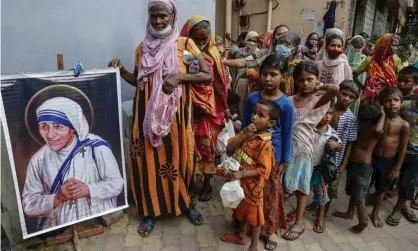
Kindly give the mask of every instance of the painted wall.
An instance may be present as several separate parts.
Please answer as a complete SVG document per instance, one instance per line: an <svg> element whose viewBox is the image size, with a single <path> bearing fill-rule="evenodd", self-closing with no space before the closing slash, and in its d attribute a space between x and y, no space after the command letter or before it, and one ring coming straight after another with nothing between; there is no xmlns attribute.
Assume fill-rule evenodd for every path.
<svg viewBox="0 0 418 251"><path fill-rule="evenodd" d="M304 0L278 0L279 4L278 8L273 11L272 22L272 29L279 24L285 24L289 26L291 30L302 37L305 37L314 30L315 21L321 20L326 12L326 9L328 0L312 0L308 1ZM349 19L352 6L351 2L355 0L345 0L345 5L337 4L335 27L342 29L346 33L351 30L351 24L349 23ZM268 0L246 0L246 6L242 9L241 14L246 15L254 13L267 11L268 4ZM262 14L260 15L255 15L250 18L250 24L248 29L242 27L241 31L245 31L254 30L260 33L266 33L267 18L267 14ZM217 0L217 9L216 18L217 22L216 29L217 27L216 33L222 35L225 33L225 13L224 8L225 4L225 0ZM236 38L239 31L239 15L238 11L234 11L232 19L232 37ZM302 8L315 9L315 20L301 20L300 15ZM275 1L273 1L273 6L275 6Z"/></svg>
<svg viewBox="0 0 418 251"><path fill-rule="evenodd" d="M68 70L80 61L88 69L107 67L108 62L113 58L120 58L127 69L132 70L134 62L134 51L139 42L144 38L147 18L147 8L148 0L91 0L87 1L83 0L62 1L50 0L1 0L1 73L52 71L57 70L56 53L64 54L64 67ZM211 21L215 21L215 0L175 0L179 11L179 29L190 16L199 14L208 17ZM133 98L133 88L123 84L123 100Z"/></svg>

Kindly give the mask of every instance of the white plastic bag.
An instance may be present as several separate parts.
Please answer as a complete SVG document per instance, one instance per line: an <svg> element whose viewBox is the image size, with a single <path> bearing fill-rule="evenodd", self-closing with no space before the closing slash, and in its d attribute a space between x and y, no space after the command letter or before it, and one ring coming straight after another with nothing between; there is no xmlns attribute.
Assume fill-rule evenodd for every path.
<svg viewBox="0 0 418 251"><path fill-rule="evenodd" d="M228 157L226 160L221 163L222 164L217 167L219 167L223 169L224 176L232 172L234 172L239 171L240 165L240 164L236 159Z"/></svg>
<svg viewBox="0 0 418 251"><path fill-rule="evenodd" d="M220 159L221 163L225 161L228 157L226 153L227 146L228 142L229 139L235 136L234 126L232 120L227 121L229 122L225 122L225 126L219 134L216 143L216 152L220 155Z"/></svg>
<svg viewBox="0 0 418 251"><path fill-rule="evenodd" d="M245 198L244 192L240 185L240 181L239 180L235 180L235 181L228 182L223 185L220 191L220 194L222 201L224 207L234 209L237 207L241 200Z"/></svg>

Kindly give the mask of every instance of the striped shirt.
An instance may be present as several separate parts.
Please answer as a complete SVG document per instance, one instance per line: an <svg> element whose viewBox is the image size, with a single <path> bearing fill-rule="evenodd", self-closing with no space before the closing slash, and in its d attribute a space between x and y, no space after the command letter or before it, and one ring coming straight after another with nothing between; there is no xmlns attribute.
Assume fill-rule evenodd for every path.
<svg viewBox="0 0 418 251"><path fill-rule="evenodd" d="M336 161L338 165L340 165L343 159L347 143L349 143L353 142L357 140L358 132L358 122L356 117L348 108L347 111L339 117L339 120L337 128L335 128L341 141L342 147L342 151L336 153Z"/></svg>

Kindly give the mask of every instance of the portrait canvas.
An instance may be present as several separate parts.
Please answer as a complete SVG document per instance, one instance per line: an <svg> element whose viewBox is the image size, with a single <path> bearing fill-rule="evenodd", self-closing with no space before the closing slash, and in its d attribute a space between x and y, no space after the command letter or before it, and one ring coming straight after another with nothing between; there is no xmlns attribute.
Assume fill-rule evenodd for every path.
<svg viewBox="0 0 418 251"><path fill-rule="evenodd" d="M77 77L71 72L61 72L34 74L2 75L1 80L0 111L2 124L14 180L23 237L28 238L93 218L108 214L127 207L127 197L125 163L123 152L121 100L120 80L119 71L114 69L88 71Z"/></svg>

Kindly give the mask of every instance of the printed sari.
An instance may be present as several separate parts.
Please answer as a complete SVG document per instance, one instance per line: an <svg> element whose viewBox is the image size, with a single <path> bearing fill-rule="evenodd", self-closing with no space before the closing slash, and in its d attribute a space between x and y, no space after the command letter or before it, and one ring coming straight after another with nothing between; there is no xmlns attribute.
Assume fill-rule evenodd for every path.
<svg viewBox="0 0 418 251"><path fill-rule="evenodd" d="M399 67L400 59L395 55L391 55L389 54L391 43L393 39L394 35L392 34L385 34L377 40L375 48L371 60L369 60L369 66L364 68L368 68L367 75L363 97L361 99L361 103L367 103L372 102L379 103L379 95L384 87L393 87L397 85L397 73L401 67ZM364 61L355 71L359 74L361 73L363 63L367 64L368 61Z"/></svg>
<svg viewBox="0 0 418 251"><path fill-rule="evenodd" d="M196 83L191 85L192 101L194 112L194 132L198 158L197 162L198 166L197 172L209 175L215 174L215 152L216 140L220 131L220 126L224 119L224 106L222 101L218 92L223 91L225 99L227 92L227 85L225 69L222 59L214 40L211 37L207 46L207 50L201 52L204 57L213 76L212 83ZM180 34L182 36L189 37L191 29L197 24L202 21L208 21L204 16L194 16L187 21L183 27Z"/></svg>

